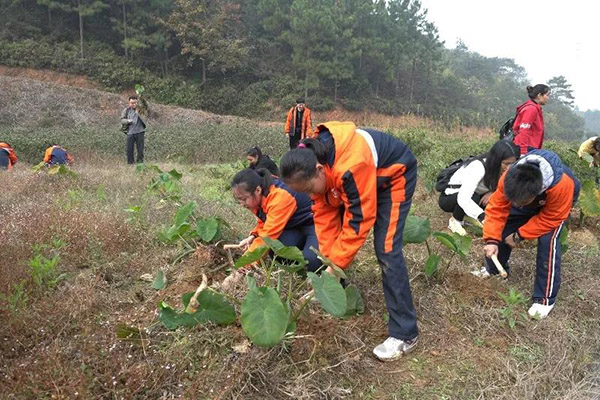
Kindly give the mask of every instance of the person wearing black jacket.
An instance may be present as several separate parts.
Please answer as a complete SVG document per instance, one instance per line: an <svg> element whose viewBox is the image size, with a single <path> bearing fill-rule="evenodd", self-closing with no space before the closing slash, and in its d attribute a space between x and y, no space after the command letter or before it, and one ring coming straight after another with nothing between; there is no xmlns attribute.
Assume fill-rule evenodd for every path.
<svg viewBox="0 0 600 400"><path fill-rule="evenodd" d="M271 174L275 176L279 176L279 170L275 162L267 155L263 154L259 147L255 146L248 149L246 153L246 157L249 162L249 168L256 170L263 168L267 169Z"/></svg>

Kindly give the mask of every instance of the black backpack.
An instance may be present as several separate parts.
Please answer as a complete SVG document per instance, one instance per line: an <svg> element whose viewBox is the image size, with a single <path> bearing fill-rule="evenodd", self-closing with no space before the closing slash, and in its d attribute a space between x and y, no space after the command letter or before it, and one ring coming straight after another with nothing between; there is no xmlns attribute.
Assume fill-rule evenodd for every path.
<svg viewBox="0 0 600 400"><path fill-rule="evenodd" d="M434 187L437 192L443 193L449 186L449 182L454 173L464 165L477 157L470 156L466 159L458 159L454 161L441 171L436 178L436 182ZM452 185L451 189L452 188L457 188L461 185Z"/></svg>
<svg viewBox="0 0 600 400"><path fill-rule="evenodd" d="M513 141L515 135L513 130L513 126L516 118L516 116L510 118L503 124L499 130L499 140L502 140Z"/></svg>

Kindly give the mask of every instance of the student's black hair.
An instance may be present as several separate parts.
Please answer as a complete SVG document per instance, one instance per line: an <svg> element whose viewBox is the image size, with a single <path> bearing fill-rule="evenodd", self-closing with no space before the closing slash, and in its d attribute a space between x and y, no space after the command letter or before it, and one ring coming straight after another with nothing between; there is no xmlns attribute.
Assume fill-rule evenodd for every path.
<svg viewBox="0 0 600 400"><path fill-rule="evenodd" d="M501 165L503 161L514 156L517 160L520 155L520 148L511 141L504 140L500 140L493 145L485 157L485 174L483 180L484 185L493 192L496 188L501 175Z"/></svg>
<svg viewBox="0 0 600 400"><path fill-rule="evenodd" d="M296 104L300 104L304 103L304 98L297 98L296 100Z"/></svg>
<svg viewBox="0 0 600 400"><path fill-rule="evenodd" d="M507 199L511 202L521 205L535 197L541 192L543 185L543 177L539 165L525 162L514 165L507 172L504 182L504 192Z"/></svg>
<svg viewBox="0 0 600 400"><path fill-rule="evenodd" d="M129 96L128 100L132 100L133 99L138 100L138 96L136 95L133 95Z"/></svg>
<svg viewBox="0 0 600 400"><path fill-rule="evenodd" d="M327 146L317 139L311 138L307 138L302 141L297 148L289 151L282 157L279 168L281 177L285 182L292 182L309 180L315 176L317 171L316 167L317 163L326 164L328 150Z"/></svg>
<svg viewBox="0 0 600 400"><path fill-rule="evenodd" d="M255 157L259 159L260 159L262 155L262 151L261 150L258 146L255 146L250 148L246 151L246 155L248 156Z"/></svg>
<svg viewBox="0 0 600 400"><path fill-rule="evenodd" d="M231 189L240 186L245 191L253 194L257 187L261 186L263 195L268 194L269 188L273 182L271 173L266 168L260 168L256 170L247 168L237 173L232 180L231 185Z"/></svg>
<svg viewBox="0 0 600 400"><path fill-rule="evenodd" d="M600 151L600 136L599 136L594 140L593 144L593 148L597 151Z"/></svg>
<svg viewBox="0 0 600 400"><path fill-rule="evenodd" d="M544 84L538 84L534 86L532 86L528 85L526 88L528 95L530 99L535 100L538 95L540 94L544 95L550 91L550 87Z"/></svg>

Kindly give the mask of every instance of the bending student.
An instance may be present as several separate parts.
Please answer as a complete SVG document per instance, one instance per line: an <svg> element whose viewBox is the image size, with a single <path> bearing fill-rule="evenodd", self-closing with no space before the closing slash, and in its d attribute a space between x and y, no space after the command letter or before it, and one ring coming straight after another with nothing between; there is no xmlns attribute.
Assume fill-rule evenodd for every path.
<svg viewBox="0 0 600 400"><path fill-rule="evenodd" d="M531 317L545 318L554 306L561 281L561 249L560 236L564 223L579 195L580 184L572 172L555 153L545 150L532 150L511 167L501 178L497 189L491 197L485 212L486 216L483 231L483 237L486 243L484 248L487 264L478 275L483 277L499 273L490 257L496 255L506 271L510 271L508 262L513 248L524 240L537 240L537 255L535 280L532 299L533 303L528 312Z"/></svg>
<svg viewBox="0 0 600 400"><path fill-rule="evenodd" d="M446 189L440 194L439 203L440 208L444 211L452 213L448 227L451 231L463 235L468 234L463 227L463 220L466 215L483 223L485 215L484 210L491 195L496 189L500 177L519 157L519 147L513 143L505 140L501 140L495 143L488 152L467 162L452 175Z"/></svg>
<svg viewBox="0 0 600 400"><path fill-rule="evenodd" d="M18 160L14 150L8 143L4 142L0 142L0 169L12 170L13 165L17 163Z"/></svg>
<svg viewBox="0 0 600 400"><path fill-rule="evenodd" d="M314 272L318 270L322 264L310 247L319 248L314 225L310 198L304 194L295 192L277 178L273 178L268 170L264 169L244 169L236 174L232 181L231 186L234 196L242 206L252 211L257 219L257 224L248 237L240 242L241 246L251 251L257 248L264 243L261 237L267 237L278 240L287 246L295 246L302 250L304 257L308 261L307 270Z"/></svg>
<svg viewBox="0 0 600 400"><path fill-rule="evenodd" d="M398 139L378 131L357 129L353 122L328 122L317 127L314 138L305 139L298 148L285 154L281 161L280 170L283 179L293 190L311 193L314 203L313 209L317 235L321 251L340 268L347 268L365 241L370 230L374 225L374 241L377 258L382 270L383 286L389 317L389 337L374 349L375 356L382 360L393 360L412 350L417 344L418 329L408 275L402 251L403 230L417 181L417 161L407 146ZM327 271L334 274L332 268Z"/></svg>

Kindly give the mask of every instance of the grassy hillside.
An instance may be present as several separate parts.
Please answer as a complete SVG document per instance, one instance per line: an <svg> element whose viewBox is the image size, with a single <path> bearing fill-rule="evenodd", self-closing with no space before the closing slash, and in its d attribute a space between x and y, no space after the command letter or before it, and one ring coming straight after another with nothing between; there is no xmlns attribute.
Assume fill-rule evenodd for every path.
<svg viewBox="0 0 600 400"><path fill-rule="evenodd" d="M406 245L405 250L420 327L420 345L411 355L393 363L382 363L371 357L371 349L386 337L386 315L379 272L370 239L349 272L349 280L358 286L367 305L364 315L343 320L325 316L315 304L299 324L294 340L273 348L245 347L245 336L238 322L225 327L212 325L169 331L157 321L157 303L163 299L176 306L182 293L195 290L204 271L211 283L222 280L228 272L224 250L214 245L201 246L181 263L173 262L180 247L158 240L159 233L170 223L178 206L147 188L155 172L139 172L124 163L124 141L116 120L126 98L89 89L78 89L20 78L0 78L0 140L11 141L22 159L12 173L0 173L1 256L0 271L0 390L14 398L187 399L592 399L600 396L600 321L597 314L600 303L600 219L588 217L584 228L571 227L568 252L563 257L563 282L556 308L548 319L536 322L524 317L528 303L509 304L499 296L513 289L529 299L535 267L535 244L516 250L511 261L512 275L508 281L476 279L467 272L482 265L482 241L474 235L473 246L465 262L455 259L448 273L438 282L422 273L428 250L422 245ZM252 226L252 216L235 203L228 189L229 178L241 167L240 158L244 149L256 143L278 158L286 148L280 125L212 115L199 111L152 105L148 138L148 160L164 169L182 172L180 202L196 201L200 216L218 216L230 223L224 232L224 243L243 237ZM420 162L420 179L412 214L430 219L433 229L445 231L448 216L440 212L429 185L437 170L456 157L483 152L494 139L484 133L478 138L471 132L449 132L412 120L403 125L369 123L389 130L410 144ZM40 160L45 142L57 140L74 153L76 176L37 174L27 168ZM549 143L583 175L588 173L577 161L566 143ZM139 278L144 274L155 276L160 269L164 270L169 284L161 291ZM36 257L58 261L41 282L34 267ZM139 330L139 335L126 341L118 337L117 330L123 326ZM448 253L431 241L431 245L447 259ZM517 324L511 329L506 315L513 316Z"/></svg>

